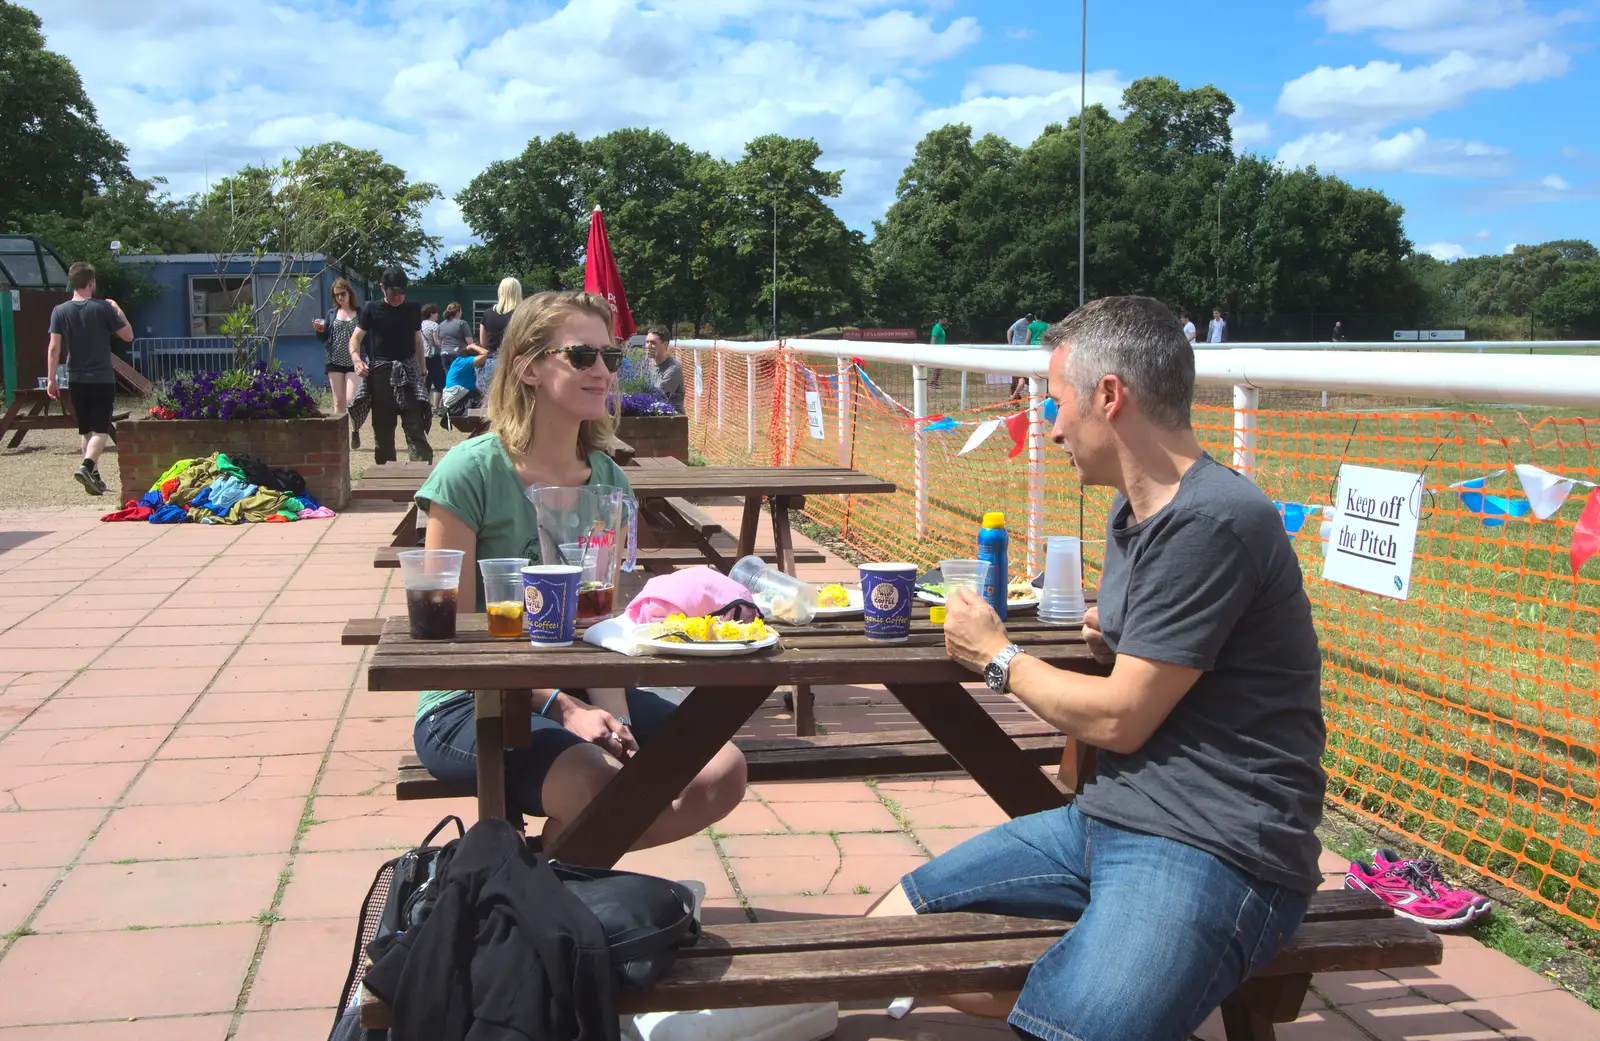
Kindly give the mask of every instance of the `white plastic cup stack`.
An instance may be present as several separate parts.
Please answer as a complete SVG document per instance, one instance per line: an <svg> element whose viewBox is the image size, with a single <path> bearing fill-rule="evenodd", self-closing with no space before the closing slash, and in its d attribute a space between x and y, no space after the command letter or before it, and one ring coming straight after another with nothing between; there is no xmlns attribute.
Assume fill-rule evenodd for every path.
<svg viewBox="0 0 1600 1041"><path fill-rule="evenodd" d="M1046 554L1043 586L1037 614L1041 621L1054 624L1080 624L1083 620L1086 609L1081 570L1081 540L1074 536L1052 536L1046 539Z"/></svg>

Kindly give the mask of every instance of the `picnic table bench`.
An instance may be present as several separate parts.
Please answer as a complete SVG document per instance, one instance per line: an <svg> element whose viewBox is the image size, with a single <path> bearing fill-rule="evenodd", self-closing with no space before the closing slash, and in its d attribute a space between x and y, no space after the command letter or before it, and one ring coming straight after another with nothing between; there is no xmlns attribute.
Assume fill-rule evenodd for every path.
<svg viewBox="0 0 1600 1041"><path fill-rule="evenodd" d="M7 447L16 448L29 432L37 430L66 429L77 431L78 422L72 407L71 398L64 388L59 401L50 398L44 389L16 389L11 405L0 418L0 441L9 432L12 436ZM112 414L113 428L110 433L111 442L116 443L115 423L129 420L129 411L119 411ZM51 404L60 404L61 415L49 414Z"/></svg>

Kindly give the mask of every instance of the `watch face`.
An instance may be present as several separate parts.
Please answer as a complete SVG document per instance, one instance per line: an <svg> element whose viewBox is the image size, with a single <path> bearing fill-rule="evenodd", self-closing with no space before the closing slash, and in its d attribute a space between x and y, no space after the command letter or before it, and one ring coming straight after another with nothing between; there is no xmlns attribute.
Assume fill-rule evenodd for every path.
<svg viewBox="0 0 1600 1041"><path fill-rule="evenodd" d="M997 693L1002 693L1006 674L1002 666L995 662L991 662L985 667L984 678L986 685Z"/></svg>

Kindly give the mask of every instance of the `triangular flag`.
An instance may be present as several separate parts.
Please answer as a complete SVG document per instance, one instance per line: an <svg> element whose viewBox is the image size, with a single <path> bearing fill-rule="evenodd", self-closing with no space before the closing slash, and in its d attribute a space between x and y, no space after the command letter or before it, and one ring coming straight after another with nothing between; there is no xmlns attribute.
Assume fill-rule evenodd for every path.
<svg viewBox="0 0 1600 1041"><path fill-rule="evenodd" d="M1008 454L1008 458L1015 458L1022 452L1025 446L1029 425L1029 417L1027 412L1021 412L1007 417L1003 421L1005 426L1013 441L1013 448Z"/></svg>
<svg viewBox="0 0 1600 1041"><path fill-rule="evenodd" d="M957 454L964 455L981 445L1000 426L1000 419L989 419L978 425Z"/></svg>
<svg viewBox="0 0 1600 1041"><path fill-rule="evenodd" d="M1569 552L1572 572L1576 575L1588 559L1600 550L1600 489L1591 492L1577 523Z"/></svg>
<svg viewBox="0 0 1600 1041"><path fill-rule="evenodd" d="M1516 464L1514 469L1530 502L1533 513L1540 520L1548 519L1559 511L1576 482L1569 478L1562 477L1530 464Z"/></svg>
<svg viewBox="0 0 1600 1041"><path fill-rule="evenodd" d="M1485 526L1491 527L1504 525L1506 517L1519 518L1527 515L1531 508L1530 501L1483 494L1481 490L1492 475L1465 480L1451 485L1464 505L1470 510L1480 515Z"/></svg>
<svg viewBox="0 0 1600 1041"><path fill-rule="evenodd" d="M942 415L926 417L927 425L923 428L924 432L946 431L954 429L960 425L958 421Z"/></svg>

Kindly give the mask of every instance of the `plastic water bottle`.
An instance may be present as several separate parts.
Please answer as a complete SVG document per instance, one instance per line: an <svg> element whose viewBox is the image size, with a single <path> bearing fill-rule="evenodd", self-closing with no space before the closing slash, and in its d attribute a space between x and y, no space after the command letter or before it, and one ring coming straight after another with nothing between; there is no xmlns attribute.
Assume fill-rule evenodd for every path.
<svg viewBox="0 0 1600 1041"><path fill-rule="evenodd" d="M988 601L1002 621L1007 620L1008 580L1008 537L1005 527L1005 518L1002 512L995 511L984 514L978 540L977 558L989 562L988 576L984 589L984 598Z"/></svg>

